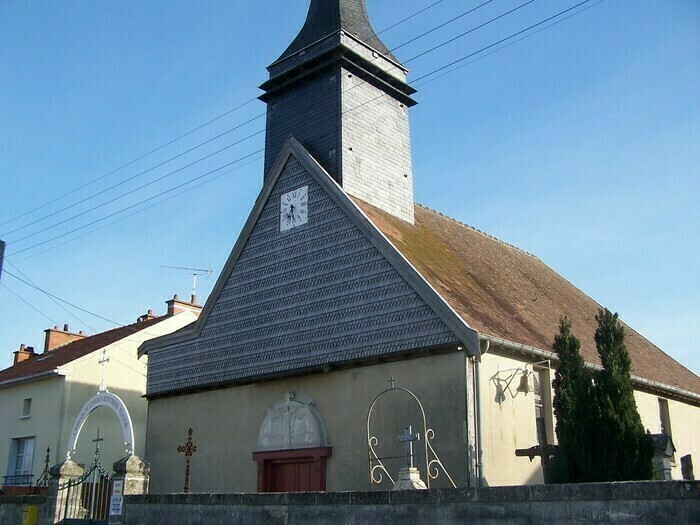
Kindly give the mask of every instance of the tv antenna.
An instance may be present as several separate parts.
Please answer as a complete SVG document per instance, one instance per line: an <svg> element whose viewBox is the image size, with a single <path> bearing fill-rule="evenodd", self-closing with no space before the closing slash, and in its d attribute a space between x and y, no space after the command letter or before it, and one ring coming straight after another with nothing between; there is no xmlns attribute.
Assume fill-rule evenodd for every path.
<svg viewBox="0 0 700 525"><path fill-rule="evenodd" d="M160 265L161 268L177 270L186 271L193 275L193 284L191 298L191 303L194 304L196 303L196 291L197 275L203 275L208 277L213 271L210 269L193 268L183 267L168 266Z"/></svg>

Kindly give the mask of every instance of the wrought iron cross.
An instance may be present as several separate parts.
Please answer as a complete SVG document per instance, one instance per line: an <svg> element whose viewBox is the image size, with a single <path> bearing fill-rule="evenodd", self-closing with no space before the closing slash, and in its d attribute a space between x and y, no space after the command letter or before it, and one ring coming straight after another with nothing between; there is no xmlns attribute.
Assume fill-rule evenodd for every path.
<svg viewBox="0 0 700 525"><path fill-rule="evenodd" d="M92 442L96 443L96 448L95 452L96 456L99 455L99 450L100 442L104 441L104 438L100 438L100 428L98 427L96 439L93 439Z"/></svg>
<svg viewBox="0 0 700 525"><path fill-rule="evenodd" d="M185 445L179 445L177 448L178 453L182 453L184 452L186 460L185 477L184 492L189 493L190 470L191 460L192 455L197 451L197 447L193 444L192 439L192 435L193 431L192 428L189 428L188 433L188 437L187 441Z"/></svg>
<svg viewBox="0 0 700 525"><path fill-rule="evenodd" d="M105 374L105 366L110 360L106 355L106 350L103 350L103 355L98 361L101 367L101 382L99 388L99 392L106 391Z"/></svg>

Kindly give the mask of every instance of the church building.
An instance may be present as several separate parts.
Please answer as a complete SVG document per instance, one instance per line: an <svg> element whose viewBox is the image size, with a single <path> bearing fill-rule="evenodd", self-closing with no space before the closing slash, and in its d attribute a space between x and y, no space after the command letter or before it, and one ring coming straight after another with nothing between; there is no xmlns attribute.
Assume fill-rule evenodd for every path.
<svg viewBox="0 0 700 525"><path fill-rule="evenodd" d="M151 492L212 492L389 490L403 467L415 466L423 483L431 487L533 484L543 482L543 465L537 453L555 442L551 383L558 358L550 349L561 316L567 315L582 343L582 355L591 368L600 367L593 339L599 305L534 256L461 223L414 203L409 118L415 91L407 82L407 70L373 32L364 0L312 0L306 22L289 47L270 66L261 98L267 105L264 186L198 320L186 328L142 344L138 353L148 355L147 397L149 404L145 459L151 464ZM680 457L700 458L700 378L629 327L625 327L636 399L644 426L654 433L670 434L675 448L671 476L681 478Z"/></svg>

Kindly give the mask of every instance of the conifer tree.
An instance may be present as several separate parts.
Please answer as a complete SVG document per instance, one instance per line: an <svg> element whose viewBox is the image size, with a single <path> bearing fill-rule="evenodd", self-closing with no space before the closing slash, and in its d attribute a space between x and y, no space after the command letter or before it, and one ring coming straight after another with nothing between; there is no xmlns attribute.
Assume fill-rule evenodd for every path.
<svg viewBox="0 0 700 525"><path fill-rule="evenodd" d="M554 337L553 349L558 355L560 360L553 383L554 394L553 405L556 421L556 432L558 440L558 447L550 465L547 482L562 483L570 483L592 481L591 432L594 417L593 409L592 376L586 369L584 361L580 353L580 341L571 332L571 323L567 317L560 318L559 333Z"/></svg>
<svg viewBox="0 0 700 525"><path fill-rule="evenodd" d="M646 434L637 409L630 378L631 361L624 342L624 329L618 319L618 315L602 308L596 317L598 327L595 333L595 341L603 369L597 376L595 387L595 404L597 408L597 431L592 442L596 444L593 458L599 481L643 480L653 478L653 446L650 436Z"/></svg>

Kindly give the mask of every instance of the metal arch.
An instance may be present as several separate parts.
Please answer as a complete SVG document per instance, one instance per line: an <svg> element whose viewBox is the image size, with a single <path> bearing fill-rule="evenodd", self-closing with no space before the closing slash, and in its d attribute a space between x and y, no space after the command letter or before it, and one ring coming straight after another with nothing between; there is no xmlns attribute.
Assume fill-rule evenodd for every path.
<svg viewBox="0 0 700 525"><path fill-rule="evenodd" d="M424 450L426 481L427 488L430 488L430 479L437 479L441 470L446 476L454 488L457 488L455 483L442 463L430 442L435 437L435 433L433 429L427 427L427 420L425 411L423 405L417 396L411 391L405 388L395 386L395 380L390 378L391 387L379 393L374 399L370 406L367 417L366 426L367 430L368 456L370 480L371 484L380 484L383 480L385 474L394 485L395 481L379 457L376 453L375 448L379 442L377 437L372 435L370 428L372 413L377 402L384 395L393 391L403 391L414 399L420 410L422 419ZM430 451L432 458L429 454Z"/></svg>

